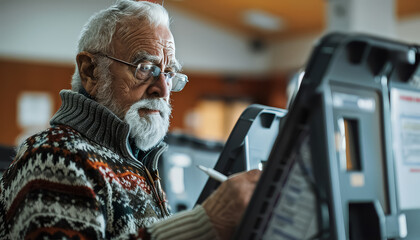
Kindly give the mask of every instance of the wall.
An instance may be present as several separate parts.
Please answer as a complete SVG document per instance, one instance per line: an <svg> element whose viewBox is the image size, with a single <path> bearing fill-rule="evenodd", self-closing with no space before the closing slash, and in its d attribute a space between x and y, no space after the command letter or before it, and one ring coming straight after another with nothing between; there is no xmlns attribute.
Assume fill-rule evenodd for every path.
<svg viewBox="0 0 420 240"><path fill-rule="evenodd" d="M287 72L294 71L304 66L311 52L312 48L316 42L324 33L312 33L282 40L271 44L271 50L273 54L269 57L271 58L270 70L273 71ZM420 23L420 15L399 19L396 23L396 31L395 40L420 45L420 33L419 29Z"/></svg>
<svg viewBox="0 0 420 240"><path fill-rule="evenodd" d="M53 113L57 110L60 105L60 99L58 93L61 89L66 89L70 88L70 82L69 80L73 72L73 67L66 65L48 64L20 61L0 60L0 77L2 85L0 89L0 144L11 145L15 145L15 139L24 131L19 126L17 122L17 103L19 95L25 91L34 92L40 92L48 94L52 97L53 103Z"/></svg>
<svg viewBox="0 0 420 240"><path fill-rule="evenodd" d="M172 129L183 129L187 128L184 116L197 106L201 99L210 97L221 98L231 97L252 99L249 101L279 107L285 107L286 99L284 92L289 74L304 65L316 40L322 33L317 33L285 39L270 44L264 51L256 52L249 47L249 38L240 34L228 31L200 20L195 16L169 7L168 9L173 21L172 28L177 44L177 56L184 65L185 72L189 75L191 81L182 93L173 93L174 116L172 120ZM81 0L65 1L43 0L34 1L24 0L0 1L0 37L0 79L3 84L0 90L0 131L0 144L14 144L15 138L22 130L16 125L16 104L19 94L23 91L42 91L50 94L54 101L54 111L61 105L58 95L59 89L70 88L70 77L72 73L77 38L81 28L91 14L111 4L114 0ZM399 40L420 44L420 32L417 28L420 24L420 15L404 19L399 19L396 25L397 36Z"/></svg>
<svg viewBox="0 0 420 240"><path fill-rule="evenodd" d="M271 54L270 51L258 52L253 50L250 44L250 39L246 36L219 27L200 20L198 17L177 9L170 9L169 11L172 18L172 29L176 43L177 51L177 57L181 60L184 65L186 70L191 71L213 73L211 72L226 73L263 73L267 71Z"/></svg>
<svg viewBox="0 0 420 240"><path fill-rule="evenodd" d="M73 63L76 50L76 44L81 28L92 14L110 5L115 0L77 0L67 1L45 0L32 1L28 0L15 0L11 1L0 1L0 22L9 24L0 24L0 57L39 60L51 62ZM168 6L168 11L172 19L172 29L177 45L177 56L188 71L224 72L228 71L245 72L263 72L266 68L268 58L264 55L251 51L247 37L223 30L177 9L173 9Z"/></svg>
<svg viewBox="0 0 420 240"><path fill-rule="evenodd" d="M5 112L0 119L0 144L14 145L16 137L24 131L16 124L17 112L17 100L21 92L28 91L37 91L49 93L53 98L54 112L59 108L60 102L58 95L59 89L70 88L70 77L73 71L76 43L80 30L91 14L110 5L115 0L81 0L65 1L43 0L36 1L22 0L0 1L0 21L7 24L0 24L0 78L5 85L0 92L0 111ZM211 96L222 99L226 96L251 99L249 101L268 105L270 100L267 94L269 82L261 73L268 71L270 51L260 52L254 52L250 47L247 37L214 26L178 9L173 9L167 6L172 19L172 29L177 45L177 57L183 63L185 72L189 74L190 82L183 92L173 94L174 115L172 119L172 129L183 129L187 128L184 116L192 111L199 103L200 99ZM271 101L271 105L277 104Z"/></svg>
<svg viewBox="0 0 420 240"><path fill-rule="evenodd" d="M250 39L243 35L223 29L201 20L195 16L174 8L167 7L173 21L172 27L177 46L177 56L189 72L250 73L261 73L269 71L291 71L301 66L305 63L315 40L323 33L317 33L285 39L276 42L272 42L264 52L255 52L249 46ZM88 19L91 14L111 4L114 0L80 0L66 1L44 0L33 1L27 0L16 0L12 1L0 1L0 31L0 57L39 60L54 62L63 62L72 64L74 60L76 41L82 26ZM411 16L413 17L398 20L396 24L397 40L420 43L420 32L418 28L420 21L420 16Z"/></svg>
<svg viewBox="0 0 420 240"><path fill-rule="evenodd" d="M76 48L76 43L81 29L92 13L96 12L115 1L109 0L75 0L69 1L39 0L35 1L25 0L14 0L12 1L0 1L0 33L0 56L24 59L42 60L52 62L56 62L73 63L74 55Z"/></svg>
<svg viewBox="0 0 420 240"><path fill-rule="evenodd" d="M420 23L420 15L416 16L412 16L408 18L400 19L400 20L397 25L397 30L396 28L398 39L405 42L412 43L420 44L420 33L419 29Z"/></svg>

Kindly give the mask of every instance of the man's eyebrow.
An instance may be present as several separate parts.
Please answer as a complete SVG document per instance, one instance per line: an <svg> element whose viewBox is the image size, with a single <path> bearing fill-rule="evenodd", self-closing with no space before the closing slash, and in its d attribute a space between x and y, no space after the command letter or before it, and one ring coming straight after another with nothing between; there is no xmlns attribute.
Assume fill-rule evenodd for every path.
<svg viewBox="0 0 420 240"><path fill-rule="evenodd" d="M181 71L182 67L180 63L179 63L177 59L174 59L174 60L170 62L171 63L167 65L173 69L172 71L174 72L178 72Z"/></svg>
<svg viewBox="0 0 420 240"><path fill-rule="evenodd" d="M132 62L135 64L142 62L146 62L145 61L153 63L157 65L160 61L160 58L154 55L152 55L144 51L142 51L135 55L135 56ZM167 67L173 68L172 69L172 71L177 72L181 71L182 67L182 66L176 58L169 63Z"/></svg>
<svg viewBox="0 0 420 240"><path fill-rule="evenodd" d="M134 56L133 63L139 63L145 61L151 62L157 64L159 62L159 58L156 56L150 54L146 52L142 51L143 52L140 52Z"/></svg>

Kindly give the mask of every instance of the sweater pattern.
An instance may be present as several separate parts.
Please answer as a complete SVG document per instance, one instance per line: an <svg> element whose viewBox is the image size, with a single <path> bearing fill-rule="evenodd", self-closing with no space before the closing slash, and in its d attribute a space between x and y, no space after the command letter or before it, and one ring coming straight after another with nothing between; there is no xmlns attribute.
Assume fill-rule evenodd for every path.
<svg viewBox="0 0 420 240"><path fill-rule="evenodd" d="M128 158L126 154L99 143L92 137L87 137L83 132L75 130L75 127L62 124L55 124L54 126L29 138L18 148L16 157L10 167L4 174L0 182L0 239L46 238L53 239L146 239L148 235L144 228L156 222L164 215L153 191L157 191L151 186L152 180L148 179L144 165L136 159ZM164 196L159 188L158 194Z"/></svg>

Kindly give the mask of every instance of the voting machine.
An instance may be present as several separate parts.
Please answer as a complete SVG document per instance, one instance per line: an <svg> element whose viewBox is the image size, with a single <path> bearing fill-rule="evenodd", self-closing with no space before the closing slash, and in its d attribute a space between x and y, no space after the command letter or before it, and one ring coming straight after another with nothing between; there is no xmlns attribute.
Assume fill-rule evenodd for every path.
<svg viewBox="0 0 420 240"><path fill-rule="evenodd" d="M281 120L285 115L287 111L283 109L257 104L252 104L245 109L237 121L227 140L223 149L214 167L214 169L222 173L227 176L236 173L252 169L262 169L268 158L279 131ZM221 184L215 180L209 178L200 195L197 200L197 204L201 203Z"/></svg>
<svg viewBox="0 0 420 240"><path fill-rule="evenodd" d="M420 67L420 47L365 35L333 33L325 36L317 43L307 64L300 89L285 118L259 182L234 238L243 240L254 239L327 239L331 240L396 239L420 239Z"/></svg>

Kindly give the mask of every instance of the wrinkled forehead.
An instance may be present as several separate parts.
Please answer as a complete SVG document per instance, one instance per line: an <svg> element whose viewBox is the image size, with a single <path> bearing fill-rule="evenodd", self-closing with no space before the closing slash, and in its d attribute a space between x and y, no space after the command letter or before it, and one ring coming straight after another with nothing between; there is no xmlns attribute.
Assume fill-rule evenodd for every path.
<svg viewBox="0 0 420 240"><path fill-rule="evenodd" d="M157 53L154 51L163 51L167 54L174 55L175 53L175 45L173 36L169 28L165 25L161 25L155 26L150 24L148 20L134 17L126 18L117 23L116 29L112 41L116 41L120 43L120 47L125 47L130 50L137 51L142 50L148 52L153 55ZM144 49L137 49L142 48Z"/></svg>

